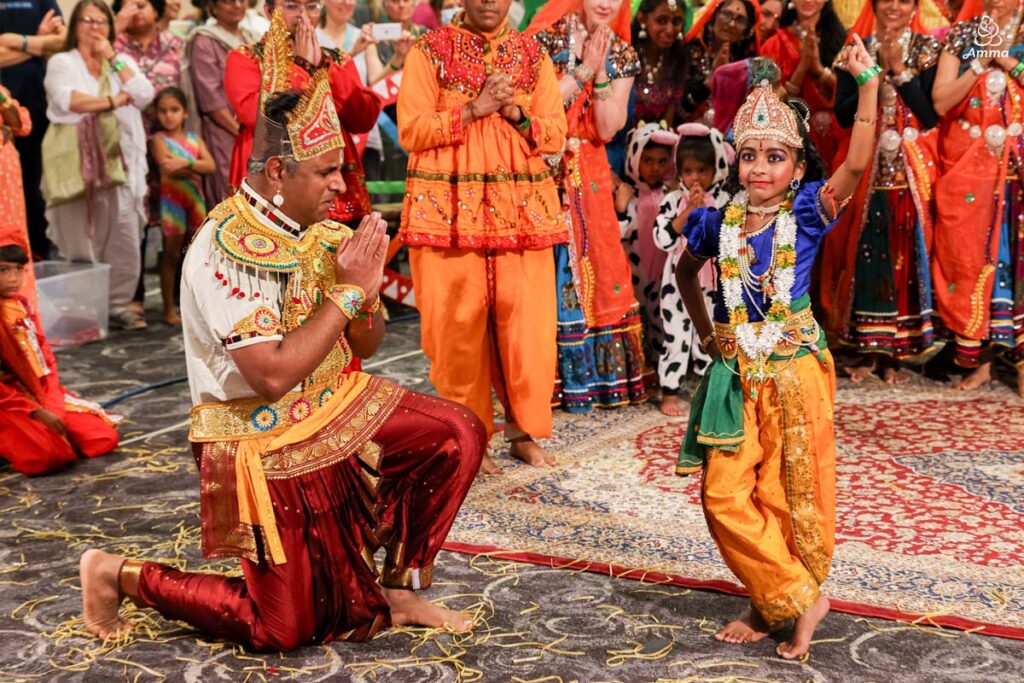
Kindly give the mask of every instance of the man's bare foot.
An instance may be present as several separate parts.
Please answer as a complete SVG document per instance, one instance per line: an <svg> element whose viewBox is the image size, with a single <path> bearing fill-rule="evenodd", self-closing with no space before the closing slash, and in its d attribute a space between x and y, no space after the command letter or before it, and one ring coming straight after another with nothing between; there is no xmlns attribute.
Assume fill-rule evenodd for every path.
<svg viewBox="0 0 1024 683"><path fill-rule="evenodd" d="M852 382L859 384L872 375L875 370L875 363L871 362L870 364L866 365L852 367L848 366L845 369Z"/></svg>
<svg viewBox="0 0 1024 683"><path fill-rule="evenodd" d="M803 614L795 621L793 637L789 641L779 644L776 649L779 656L788 660L793 660L801 657L807 653L817 625L823 620L830 610L830 604L826 596L820 596L816 602Z"/></svg>
<svg viewBox="0 0 1024 683"><path fill-rule="evenodd" d="M683 411L677 396L673 394L663 394L661 401L660 410L664 415L672 417L680 417L683 415Z"/></svg>
<svg viewBox="0 0 1024 683"><path fill-rule="evenodd" d="M131 626L119 618L119 609L122 597L119 586L120 569L124 559L96 549L89 549L80 558L80 575L83 604L83 618L86 630L104 640L118 636L131 630Z"/></svg>
<svg viewBox="0 0 1024 683"><path fill-rule="evenodd" d="M489 475L500 474L502 470L497 464L489 455L485 453L482 459L479 471L480 473Z"/></svg>
<svg viewBox="0 0 1024 683"><path fill-rule="evenodd" d="M980 388L986 385L992 381L991 370L992 365L990 361L981 364L970 374L957 385L957 388L962 391L972 391Z"/></svg>
<svg viewBox="0 0 1024 683"><path fill-rule="evenodd" d="M393 625L422 626L433 628L447 628L459 633L471 631L473 627L473 620L469 614L448 609L433 603L411 590L382 588L382 593L390 608Z"/></svg>
<svg viewBox="0 0 1024 683"><path fill-rule="evenodd" d="M181 318L177 311L172 310L165 312L164 318L164 322L168 325L174 327L180 326L182 322Z"/></svg>
<svg viewBox="0 0 1024 683"><path fill-rule="evenodd" d="M886 367L883 371L883 380L890 385L902 385L906 384L911 380L911 376L909 372L896 366L897 367Z"/></svg>
<svg viewBox="0 0 1024 683"><path fill-rule="evenodd" d="M525 437L511 442L510 449L511 455L532 466L538 467L551 466L557 465L557 461L554 455L548 452L535 442L530 436Z"/></svg>
<svg viewBox="0 0 1024 683"><path fill-rule="evenodd" d="M755 609L751 608L739 618L731 622L717 632L714 636L716 640L729 643L751 643L759 641L770 634L769 626Z"/></svg>

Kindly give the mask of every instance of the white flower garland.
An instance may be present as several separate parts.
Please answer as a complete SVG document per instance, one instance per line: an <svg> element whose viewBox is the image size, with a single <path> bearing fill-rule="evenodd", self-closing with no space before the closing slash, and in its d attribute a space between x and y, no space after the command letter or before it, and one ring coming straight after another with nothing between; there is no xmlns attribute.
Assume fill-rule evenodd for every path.
<svg viewBox="0 0 1024 683"><path fill-rule="evenodd" d="M738 193L731 204L726 208L719 243L719 265L724 299L738 344L751 360L764 360L770 356L783 337L792 299L792 290L795 279L797 222L792 212L792 196L787 196L776 219L772 260L765 274L753 281L744 278L742 263L746 261L747 241L743 234L748 196L744 193ZM753 299L760 290L772 301L759 331L749 320L749 314L743 295L745 288Z"/></svg>

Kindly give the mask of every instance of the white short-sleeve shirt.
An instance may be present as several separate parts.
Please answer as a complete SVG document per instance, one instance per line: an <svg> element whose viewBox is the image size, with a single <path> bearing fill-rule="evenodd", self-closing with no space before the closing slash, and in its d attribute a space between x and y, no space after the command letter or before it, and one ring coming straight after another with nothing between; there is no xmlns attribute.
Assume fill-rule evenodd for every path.
<svg viewBox="0 0 1024 683"><path fill-rule="evenodd" d="M193 405L253 397L257 394L248 384L230 355L231 350L259 343L279 342L284 336L279 324L283 317L283 289L288 284L284 278L252 278L253 272L224 259L214 258L216 222L211 217L199 230L183 262L180 306L188 376ZM250 218L287 239L295 239L303 233L300 226L283 215L243 182L240 192L276 220L246 206Z"/></svg>

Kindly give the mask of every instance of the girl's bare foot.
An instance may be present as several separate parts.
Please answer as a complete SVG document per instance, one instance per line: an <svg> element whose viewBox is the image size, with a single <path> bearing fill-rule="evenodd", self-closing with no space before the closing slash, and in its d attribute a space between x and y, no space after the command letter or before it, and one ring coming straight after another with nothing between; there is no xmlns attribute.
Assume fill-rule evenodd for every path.
<svg viewBox="0 0 1024 683"><path fill-rule="evenodd" d="M174 327L180 326L182 323L181 317L176 310L166 311L164 317L164 322L168 325Z"/></svg>
<svg viewBox="0 0 1024 683"><path fill-rule="evenodd" d="M119 618L119 609L122 597L119 586L120 569L124 559L96 549L90 549L83 554L80 561L80 575L83 604L83 619L86 629L91 633L104 640L118 636L131 630L131 626Z"/></svg>
<svg viewBox="0 0 1024 683"><path fill-rule="evenodd" d="M396 625L421 626L432 628L446 628L461 633L472 631L473 621L469 614L448 609L430 602L412 590L382 588L382 593L390 608L392 623Z"/></svg>
<svg viewBox="0 0 1024 683"><path fill-rule="evenodd" d="M970 374L957 385L957 388L962 391L973 391L986 385L992 381L991 370L992 365L990 361L981 364Z"/></svg>
<svg viewBox="0 0 1024 683"><path fill-rule="evenodd" d="M803 614L797 618L791 640L780 644L776 649L778 656L788 660L798 659L807 653L817 625L823 620L830 610L830 604L826 596L820 596L816 602Z"/></svg>
<svg viewBox="0 0 1024 683"><path fill-rule="evenodd" d="M848 366L844 369L853 383L859 384L872 375L875 370L875 363L873 360L870 364L866 365L852 367Z"/></svg>
<svg viewBox="0 0 1024 683"><path fill-rule="evenodd" d="M671 394L663 394L660 406L660 411L665 415L671 417L680 417L684 414L677 395Z"/></svg>
<svg viewBox="0 0 1024 683"><path fill-rule="evenodd" d="M482 459L480 467L480 473L489 475L500 474L502 470L497 464L489 455L485 453Z"/></svg>
<svg viewBox="0 0 1024 683"><path fill-rule="evenodd" d="M890 385L903 385L908 383L911 378L909 372L897 366L891 366L885 368L883 371L883 380Z"/></svg>
<svg viewBox="0 0 1024 683"><path fill-rule="evenodd" d="M755 609L751 608L739 618L729 623L715 634L715 639L723 642L740 644L757 642L770 634L769 626Z"/></svg>
<svg viewBox="0 0 1024 683"><path fill-rule="evenodd" d="M527 436L511 442L510 449L511 455L532 466L539 467L552 466L557 465L557 461L554 455L545 450L530 437Z"/></svg>

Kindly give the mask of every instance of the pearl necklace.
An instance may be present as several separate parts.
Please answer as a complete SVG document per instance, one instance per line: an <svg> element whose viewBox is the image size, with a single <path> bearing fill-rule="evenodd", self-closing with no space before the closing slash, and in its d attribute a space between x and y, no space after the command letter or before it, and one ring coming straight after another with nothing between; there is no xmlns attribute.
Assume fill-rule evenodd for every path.
<svg viewBox="0 0 1024 683"><path fill-rule="evenodd" d="M908 63L908 52L913 33L908 26L897 40L897 44L901 46L901 63L905 65ZM868 50L875 62L878 63L878 53L881 42L876 34L875 39L871 43Z"/></svg>
<svg viewBox="0 0 1024 683"><path fill-rule="evenodd" d="M781 202L774 205L768 206L747 206L747 212L755 215L762 216L777 213L783 204Z"/></svg>
<svg viewBox="0 0 1024 683"><path fill-rule="evenodd" d="M659 81L664 67L665 57L665 52L662 51L655 64L651 65L644 64L644 68L645 82L648 84L654 84Z"/></svg>

